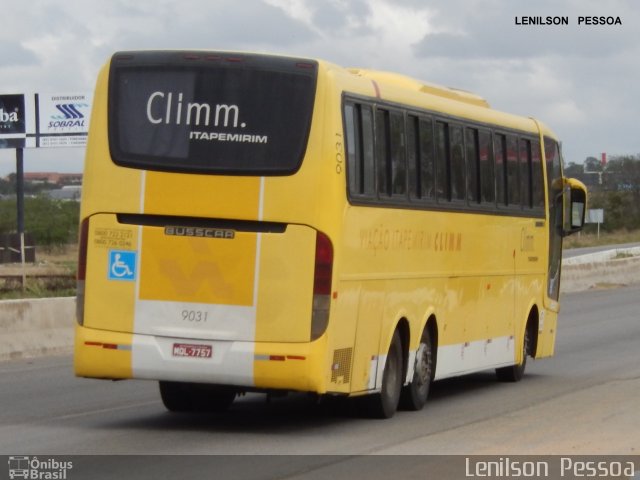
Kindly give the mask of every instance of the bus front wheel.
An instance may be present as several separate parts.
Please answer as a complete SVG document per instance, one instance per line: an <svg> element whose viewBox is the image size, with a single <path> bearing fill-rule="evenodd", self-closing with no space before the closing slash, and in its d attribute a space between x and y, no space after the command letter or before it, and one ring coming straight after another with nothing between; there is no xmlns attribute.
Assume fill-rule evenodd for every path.
<svg viewBox="0 0 640 480"><path fill-rule="evenodd" d="M506 382L518 382L523 378L525 371L527 361L527 357L530 352L531 335L529 326L526 327L523 342L522 361L518 364L506 367L498 368L496 370L496 375L499 381Z"/></svg>

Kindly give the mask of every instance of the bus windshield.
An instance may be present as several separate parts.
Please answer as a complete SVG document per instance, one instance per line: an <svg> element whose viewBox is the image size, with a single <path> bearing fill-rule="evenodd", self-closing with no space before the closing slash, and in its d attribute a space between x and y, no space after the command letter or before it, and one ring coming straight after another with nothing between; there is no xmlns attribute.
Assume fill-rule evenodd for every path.
<svg viewBox="0 0 640 480"><path fill-rule="evenodd" d="M306 148L315 94L317 63L305 60L269 57L181 54L169 52L136 52L132 54L113 56L109 83L109 143L113 161L118 165L152 170L220 174L259 175L283 175L295 173L300 166Z"/></svg>

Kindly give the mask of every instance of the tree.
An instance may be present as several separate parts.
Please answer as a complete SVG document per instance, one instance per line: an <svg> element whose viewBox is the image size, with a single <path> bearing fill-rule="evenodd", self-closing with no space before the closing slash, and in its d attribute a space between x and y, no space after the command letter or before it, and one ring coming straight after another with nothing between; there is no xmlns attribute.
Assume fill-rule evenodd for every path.
<svg viewBox="0 0 640 480"><path fill-rule="evenodd" d="M587 172L599 172L603 171L603 168L601 163L597 158L593 157L589 157L585 160L584 165L584 171Z"/></svg>
<svg viewBox="0 0 640 480"><path fill-rule="evenodd" d="M637 156L618 156L620 157L615 157L607 164L606 171L607 174L616 174L627 183L633 186L631 189L636 190L640 189L640 158Z"/></svg>
<svg viewBox="0 0 640 480"><path fill-rule="evenodd" d="M603 230L612 231L621 229L634 230L640 228L640 155L627 155L623 156L612 157L601 174L602 183L589 190L589 208L595 209L600 208L605 209L605 222L603 226ZM588 162L591 164L590 168L595 168L595 158L591 157L585 161L585 170ZM585 178L579 175L575 175L579 178Z"/></svg>
<svg viewBox="0 0 640 480"><path fill-rule="evenodd" d="M564 169L565 176L572 177L578 177L583 174L584 170L584 166L574 163L575 162L570 162Z"/></svg>

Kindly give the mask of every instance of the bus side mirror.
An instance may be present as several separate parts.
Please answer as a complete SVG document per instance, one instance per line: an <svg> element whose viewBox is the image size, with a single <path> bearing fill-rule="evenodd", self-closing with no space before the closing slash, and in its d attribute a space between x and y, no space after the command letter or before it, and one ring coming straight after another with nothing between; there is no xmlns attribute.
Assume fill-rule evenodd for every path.
<svg viewBox="0 0 640 480"><path fill-rule="evenodd" d="M579 232L583 228L585 220L587 193L586 186L581 182L575 179L565 179L564 203L565 207L563 227L563 236L567 236Z"/></svg>

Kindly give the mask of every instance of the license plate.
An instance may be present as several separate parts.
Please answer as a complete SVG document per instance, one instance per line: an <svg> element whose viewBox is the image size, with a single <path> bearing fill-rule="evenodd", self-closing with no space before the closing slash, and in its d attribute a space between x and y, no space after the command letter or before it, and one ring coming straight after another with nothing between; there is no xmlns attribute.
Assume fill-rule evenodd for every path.
<svg viewBox="0 0 640 480"><path fill-rule="evenodd" d="M174 357L183 357L206 358L212 358L212 347L209 345L187 344L177 344L173 344L173 348L172 352Z"/></svg>

